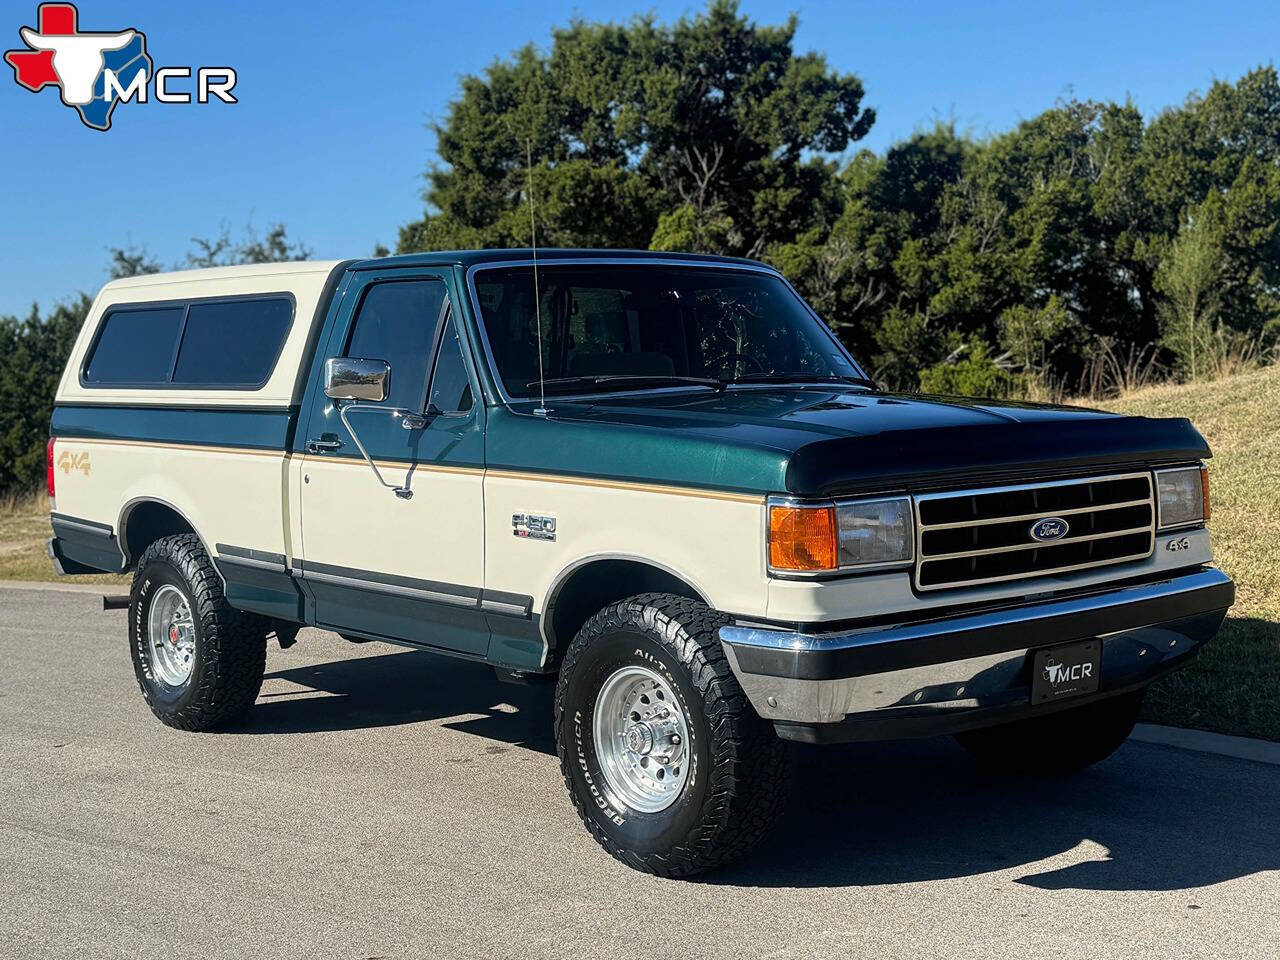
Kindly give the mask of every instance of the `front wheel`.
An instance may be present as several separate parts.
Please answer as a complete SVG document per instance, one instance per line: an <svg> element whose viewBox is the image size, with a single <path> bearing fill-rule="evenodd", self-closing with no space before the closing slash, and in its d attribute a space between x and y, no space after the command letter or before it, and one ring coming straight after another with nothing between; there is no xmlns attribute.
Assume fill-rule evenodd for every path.
<svg viewBox="0 0 1280 960"><path fill-rule="evenodd" d="M163 723L180 729L198 731L228 725L242 718L255 701L264 677L268 623L264 619L232 608L224 596L221 580L198 537L190 534L164 537L148 547L139 560L130 597L130 645L136 677L147 704Z"/></svg>
<svg viewBox="0 0 1280 960"><path fill-rule="evenodd" d="M1130 736L1140 711L1145 689L1138 690L1047 715L958 734L956 740L984 766L997 771L1030 774L1059 775L1077 772L1110 756Z"/></svg>
<svg viewBox="0 0 1280 960"><path fill-rule="evenodd" d="M569 647L558 680L555 703L555 734L562 771L576 808L590 833L611 855L636 869L669 877L688 876L719 867L748 853L766 834L784 806L790 772L789 755L768 724L754 712L728 666L716 630L728 620L695 601L668 594L645 594L608 606L587 622Z"/></svg>

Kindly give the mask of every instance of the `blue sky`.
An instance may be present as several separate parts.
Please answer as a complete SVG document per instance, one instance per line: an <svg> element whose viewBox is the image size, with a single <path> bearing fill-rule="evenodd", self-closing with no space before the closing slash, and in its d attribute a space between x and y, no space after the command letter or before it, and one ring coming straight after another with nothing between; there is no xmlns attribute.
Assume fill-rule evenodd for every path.
<svg viewBox="0 0 1280 960"><path fill-rule="evenodd" d="M552 28L583 12L593 19L625 20L641 9L671 20L701 5L663 0L511 3L470 0L466 3L224 0L217 4L80 0L81 30L113 31L133 26L145 32L155 65L232 65L239 71L238 106L120 105L109 133L88 131L50 88L33 95L13 84L7 64L0 73L0 172L6 199L0 242L0 314L25 313L35 300L45 307L80 290L95 291L106 280L107 246L140 244L166 264L182 259L193 236L211 236L225 220L235 233L281 220L320 257L365 256L379 242L394 246L398 226L420 215L421 175L434 151L427 123L441 117L461 78L529 41L548 46ZM859 74L880 119L861 145L877 149L948 117L975 134L1004 130L1064 97L1131 99L1146 113L1181 102L1188 92L1275 60L1280 21L1274 1L1129 3L911 3L744 0L742 10L762 22L778 22L791 10L801 16L797 48L823 50L835 68ZM0 50L21 46L17 29L35 22L36 0L7 0L0 21Z"/></svg>

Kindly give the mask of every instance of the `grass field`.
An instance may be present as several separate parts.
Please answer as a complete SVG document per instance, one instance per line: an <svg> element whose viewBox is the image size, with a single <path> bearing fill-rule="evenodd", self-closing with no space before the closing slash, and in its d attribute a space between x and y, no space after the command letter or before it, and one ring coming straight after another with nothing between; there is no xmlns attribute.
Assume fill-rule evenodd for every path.
<svg viewBox="0 0 1280 960"><path fill-rule="evenodd" d="M1210 470L1213 514L1211 527L1218 564L1237 581L1238 601L1220 635L1192 665L1154 685L1147 699L1146 720L1280 741L1280 367L1273 367L1211 383L1153 388L1104 405L1108 408L1141 416L1188 416L1206 436L1215 454ZM0 501L0 579L51 580L55 577L43 544L50 534L46 499L42 494ZM85 577L75 582L125 583L121 577Z"/></svg>
<svg viewBox="0 0 1280 960"><path fill-rule="evenodd" d="M57 578L46 552L46 542L52 534L49 521L49 501L42 492L32 495L0 497L0 580L52 581ZM69 578L67 582L86 583L127 583L127 578L103 575Z"/></svg>
<svg viewBox="0 0 1280 960"><path fill-rule="evenodd" d="M1211 531L1217 564L1236 580L1237 601L1223 630L1192 665L1171 675L1150 689L1145 718L1157 722L1280 741L1280 368L1272 367L1210 383L1152 388L1104 405L1111 410L1145 416L1187 416L1200 428L1215 454L1209 466L1212 501Z"/></svg>

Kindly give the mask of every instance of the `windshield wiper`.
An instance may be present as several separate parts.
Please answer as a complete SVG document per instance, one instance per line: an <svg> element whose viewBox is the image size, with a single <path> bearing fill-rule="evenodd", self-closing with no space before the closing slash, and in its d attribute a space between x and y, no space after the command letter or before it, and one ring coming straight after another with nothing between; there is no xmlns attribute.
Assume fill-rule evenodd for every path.
<svg viewBox="0 0 1280 960"><path fill-rule="evenodd" d="M526 389L532 389L541 387L552 390L570 390L580 387L587 387L616 385L620 388L672 385L689 385L704 386L719 390L723 388L724 382L716 378L669 375L647 375L603 374L581 376L554 378L543 381L531 381L526 384Z"/></svg>
<svg viewBox="0 0 1280 960"><path fill-rule="evenodd" d="M877 385L874 381L862 377L842 375L829 375L805 373L750 373L726 381L730 384L747 383L847 383L877 390Z"/></svg>

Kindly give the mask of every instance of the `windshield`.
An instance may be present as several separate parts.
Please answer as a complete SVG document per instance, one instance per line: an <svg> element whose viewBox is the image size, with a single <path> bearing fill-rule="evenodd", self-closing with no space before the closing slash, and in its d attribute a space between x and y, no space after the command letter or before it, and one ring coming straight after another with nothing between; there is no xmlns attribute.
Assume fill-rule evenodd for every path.
<svg viewBox="0 0 1280 960"><path fill-rule="evenodd" d="M861 374L835 339L778 277L758 272L679 266L552 265L538 267L542 331L542 371L547 393L589 393L662 386L702 384L720 386L727 382L861 379ZM497 371L510 397L519 399L539 396L538 332L531 267L483 269L475 274L475 287Z"/></svg>

